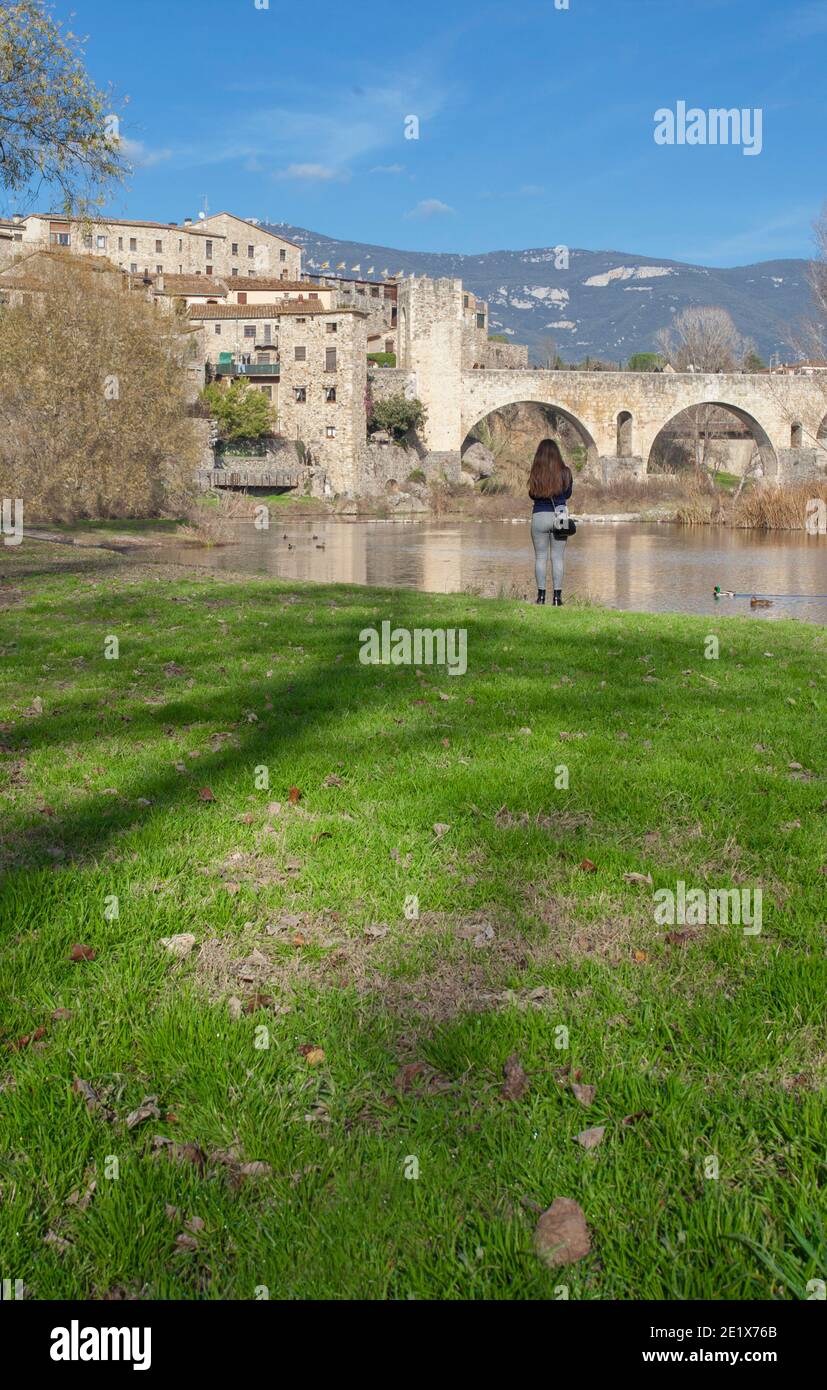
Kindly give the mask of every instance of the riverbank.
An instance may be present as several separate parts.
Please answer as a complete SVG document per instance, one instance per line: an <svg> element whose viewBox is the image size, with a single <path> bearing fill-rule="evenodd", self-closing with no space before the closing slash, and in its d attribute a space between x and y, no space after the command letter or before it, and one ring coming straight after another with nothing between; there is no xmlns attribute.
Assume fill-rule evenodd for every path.
<svg viewBox="0 0 827 1390"><path fill-rule="evenodd" d="M3 661L0 673L3 820L0 989L4 999L1 1142L7 1169L0 1238L8 1266L36 1297L252 1298L263 1284L273 1298L472 1299L591 1299L800 1298L818 1276L816 1176L821 1157L824 848L824 632L801 624L719 620L720 659L708 661L709 621L299 583L131 563L114 553L26 543L2 555ZM465 628L468 671L360 664L361 632L387 619L401 628ZM653 893L679 885L763 891L762 929L656 923ZM531 1244L538 1215L560 1196L581 1206L591 1250L568 1268L545 1269Z"/></svg>

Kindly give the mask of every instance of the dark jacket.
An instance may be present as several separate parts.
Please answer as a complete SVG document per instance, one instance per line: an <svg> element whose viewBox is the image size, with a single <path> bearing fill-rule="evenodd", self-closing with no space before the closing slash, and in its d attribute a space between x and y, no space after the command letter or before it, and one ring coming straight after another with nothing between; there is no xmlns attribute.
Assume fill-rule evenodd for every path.
<svg viewBox="0 0 827 1390"><path fill-rule="evenodd" d="M573 480L569 471L569 480L568 485L565 491L552 498L534 498L533 512L554 511L557 506L561 506L571 498L573 487Z"/></svg>

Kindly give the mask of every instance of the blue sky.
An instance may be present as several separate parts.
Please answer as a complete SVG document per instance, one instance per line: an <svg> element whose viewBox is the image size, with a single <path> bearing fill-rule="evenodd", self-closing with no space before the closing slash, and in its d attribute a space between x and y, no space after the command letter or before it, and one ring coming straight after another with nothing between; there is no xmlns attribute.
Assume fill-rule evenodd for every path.
<svg viewBox="0 0 827 1390"><path fill-rule="evenodd" d="M824 63L827 46L827 0L568 0L488 4L457 0L417 0L409 5L318 1L312 7L254 0L142 0L134 6L107 0L56 0L55 13L87 37L87 64L99 85L113 83L126 137L137 165L128 189L114 197L110 212L178 221L203 207L298 224L329 235L409 249L473 252L551 245L627 251L718 266L812 253L812 221L826 197ZM763 150L754 158L731 146L656 146L653 136L655 111L683 100L690 106L763 109ZM419 140L405 139L405 117L419 119Z"/></svg>

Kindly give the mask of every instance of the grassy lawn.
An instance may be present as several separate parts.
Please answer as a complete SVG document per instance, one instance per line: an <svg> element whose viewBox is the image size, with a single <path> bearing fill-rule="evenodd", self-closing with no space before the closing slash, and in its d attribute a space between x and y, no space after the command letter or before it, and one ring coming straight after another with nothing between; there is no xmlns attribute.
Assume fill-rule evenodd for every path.
<svg viewBox="0 0 827 1390"><path fill-rule="evenodd" d="M23 1280L34 1299L131 1293L150 1298L272 1298L485 1299L749 1299L806 1297L807 1280L826 1276L822 1202L825 864L825 630L797 623L653 616L400 592L193 575L29 544L0 552L0 792L4 825L0 890L0 1274ZM469 672L359 664L360 630L386 619L401 627L466 627ZM666 927L655 922L654 892L688 887L763 889L762 934L732 926ZM547 1269L531 1247L538 1216L559 1196L581 1205L592 1250L567 1268ZM503 1065L516 1054L529 1084L503 1095ZM187 933L196 943L179 959L161 941ZM602 1142L587 1150L574 1136L602 1127ZM719 660L704 659L709 632L720 637Z"/></svg>

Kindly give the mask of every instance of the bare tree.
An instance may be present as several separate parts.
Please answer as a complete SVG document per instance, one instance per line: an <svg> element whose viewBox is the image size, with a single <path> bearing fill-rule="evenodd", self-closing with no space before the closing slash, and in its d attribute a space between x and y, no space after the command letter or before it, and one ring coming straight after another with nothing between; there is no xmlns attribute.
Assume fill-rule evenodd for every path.
<svg viewBox="0 0 827 1390"><path fill-rule="evenodd" d="M0 496L22 499L29 518L51 521L106 517L151 516L178 510L192 492L199 451L198 428L191 414L187 366L198 367L197 333L150 303L139 291L123 289L118 272L62 255L43 258L37 282L0 313Z"/></svg>
<svg viewBox="0 0 827 1390"><path fill-rule="evenodd" d="M728 311L718 306L689 307L677 315L670 327L659 330L656 340L659 351L677 371L692 371L717 373L734 371L752 346L738 331Z"/></svg>
<svg viewBox="0 0 827 1390"><path fill-rule="evenodd" d="M556 341L554 337L550 335L543 335L539 340L541 362L541 366L547 369L553 369L556 365L559 359L559 354Z"/></svg>
<svg viewBox="0 0 827 1390"><path fill-rule="evenodd" d="M825 205L814 224L814 232L817 251L817 257L810 263L809 282L817 308L818 322L815 326L820 346L823 352L827 322L827 205Z"/></svg>
<svg viewBox="0 0 827 1390"><path fill-rule="evenodd" d="M689 307L676 316L671 327L660 330L656 336L656 343L660 352L676 370L710 373L732 372L754 350L752 344L739 333L727 310L713 306ZM712 406L700 406L691 409L694 464L698 474L708 473L714 454L711 438Z"/></svg>

